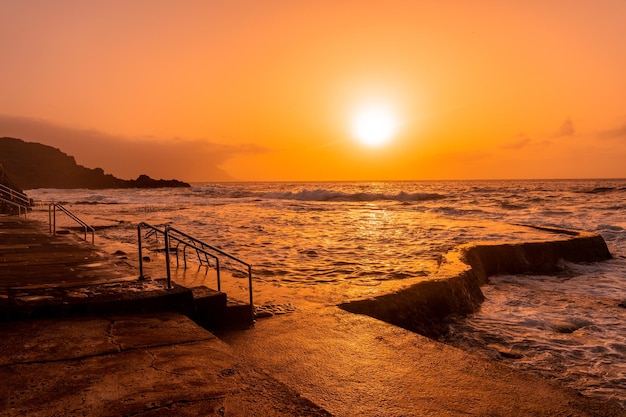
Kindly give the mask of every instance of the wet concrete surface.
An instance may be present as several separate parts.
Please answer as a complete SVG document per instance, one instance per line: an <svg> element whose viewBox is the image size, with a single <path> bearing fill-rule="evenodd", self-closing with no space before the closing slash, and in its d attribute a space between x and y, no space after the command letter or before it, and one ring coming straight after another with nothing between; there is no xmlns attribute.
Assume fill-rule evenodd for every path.
<svg viewBox="0 0 626 417"><path fill-rule="evenodd" d="M73 235L49 235L45 224L14 217L0 217L0 308L4 313L0 325L0 416L226 416L325 416L329 414L258 368L242 364L227 345L180 313L172 312L172 302L188 289L168 290L163 280L139 281L132 266L111 257ZM147 308L153 313L136 314Z"/></svg>
<svg viewBox="0 0 626 417"><path fill-rule="evenodd" d="M486 361L474 355L367 316L349 313L336 307L309 305L294 313L261 320L250 330L218 335L232 347L236 355L265 370L277 379L336 416L460 416L465 415L488 416L626 416L626 411L618 407L587 399L574 392L533 375L516 371L495 362Z"/></svg>
<svg viewBox="0 0 626 417"><path fill-rule="evenodd" d="M112 260L94 246L72 235L55 235L48 233L48 225L39 222L7 216L0 218L0 260L3 266L1 286L19 288L25 287L66 286L74 286L133 279L138 276L125 262Z"/></svg>
<svg viewBox="0 0 626 417"><path fill-rule="evenodd" d="M203 415L260 416L423 416L428 415L555 416L624 416L626 412L616 406L591 400L530 374L515 371L368 316L350 313L334 306L302 301L294 311L261 320L248 329L211 334L181 314L164 311L147 314L114 314L110 312L82 317L0 322L0 414L10 416L104 415L119 416ZM0 287L18 289L25 294L48 287L95 288L107 279L129 281L124 268L94 248L69 236L48 237L40 224L0 217ZM97 265L85 270L84 263Z"/></svg>
<svg viewBox="0 0 626 417"><path fill-rule="evenodd" d="M136 268L122 259L110 256L91 244L82 240L76 235L54 235L49 233L46 225L39 222L7 216L0 218L0 312L0 321L43 318L78 316L125 311L130 313L171 310L184 310L192 298L189 290L179 286L169 289L165 280L139 280Z"/></svg>
<svg viewBox="0 0 626 417"><path fill-rule="evenodd" d="M0 415L8 416L329 416L326 412L300 396L296 392L255 368L241 363L232 352L229 346L182 315L174 313L154 313L156 314L27 321L0 323L0 332L3 342L0 347Z"/></svg>

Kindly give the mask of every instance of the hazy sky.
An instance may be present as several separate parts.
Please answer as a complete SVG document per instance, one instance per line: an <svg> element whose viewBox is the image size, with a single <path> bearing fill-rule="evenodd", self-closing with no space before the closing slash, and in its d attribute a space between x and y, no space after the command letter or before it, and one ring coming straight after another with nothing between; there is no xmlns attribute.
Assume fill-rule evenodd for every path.
<svg viewBox="0 0 626 417"><path fill-rule="evenodd" d="M145 173L158 178L176 178L189 181L226 180L343 180L626 177L626 0L435 1L293 0L166 1L162 0L56 1L0 0L0 135L49 144L75 156L78 163L129 179ZM385 107L396 131L389 141L376 147L365 146L355 136L352 119L366 106Z"/></svg>

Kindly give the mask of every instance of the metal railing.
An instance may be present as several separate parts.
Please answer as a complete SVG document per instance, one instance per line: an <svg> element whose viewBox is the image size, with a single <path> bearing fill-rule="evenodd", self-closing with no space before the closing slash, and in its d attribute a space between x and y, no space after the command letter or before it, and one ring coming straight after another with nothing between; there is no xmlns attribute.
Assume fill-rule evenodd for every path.
<svg viewBox="0 0 626 417"><path fill-rule="evenodd" d="M23 205L27 206L31 206L32 202L28 196L22 192L13 189L5 185L0 184L0 193L4 195L4 197L13 201L16 201Z"/></svg>
<svg viewBox="0 0 626 417"><path fill-rule="evenodd" d="M18 211L18 217L22 215L22 209L24 213L24 217L28 217L27 216L28 207L3 197L0 197L0 202L1 202L17 207Z"/></svg>
<svg viewBox="0 0 626 417"><path fill-rule="evenodd" d="M24 216L26 217L28 210L32 205L32 201L28 197L27 195L0 183L0 201L18 208L18 216L21 216L23 208L24 212Z"/></svg>
<svg viewBox="0 0 626 417"><path fill-rule="evenodd" d="M91 238L91 243L94 244L95 236L95 229L66 208L62 204L58 203L49 203L48 207L49 219L49 227L50 233L56 234L56 213L57 209L65 214L84 228L84 240L87 241L87 232L90 231L92 239Z"/></svg>
<svg viewBox="0 0 626 417"><path fill-rule="evenodd" d="M178 247L182 244L185 246L184 251L189 246L195 246L191 243L183 240L175 236L171 236L168 232L167 226L163 231L157 227L144 222L143 222L138 225L138 243L139 265L139 278L144 280L143 267L143 249L141 233L141 228L147 228L151 230L146 235L146 238L153 234L157 235L160 234L164 236L164 249L166 260L166 267L167 285L168 289L172 289L170 263L170 253L171 251L170 240L176 241L177 243L175 250L177 262L177 266L179 265L178 256ZM213 258L216 263L217 285L219 292L221 289L221 282L219 264L219 258L216 256L206 251L193 247L198 251L204 252L205 256ZM184 267L187 268L186 258Z"/></svg>
<svg viewBox="0 0 626 417"><path fill-rule="evenodd" d="M221 292L221 283L219 258L216 254L223 256L246 267L247 271L248 279L249 300L251 308L253 308L252 271L251 265L238 258L200 240L171 226L166 226L163 230L157 227L142 221L137 227L138 237L139 267L139 279L144 278L143 271L142 238L141 228L147 228L151 230L148 234L161 234L164 238L164 247L166 260L167 288L171 290L170 252L173 251L169 241L175 241L177 245L173 248L176 255L177 267L179 264L179 246L183 244L183 250L184 268L187 268L186 255L186 249L189 248L196 251L201 266L203 262L199 254L203 254L208 267L210 264L208 258L215 260L217 279L217 290Z"/></svg>

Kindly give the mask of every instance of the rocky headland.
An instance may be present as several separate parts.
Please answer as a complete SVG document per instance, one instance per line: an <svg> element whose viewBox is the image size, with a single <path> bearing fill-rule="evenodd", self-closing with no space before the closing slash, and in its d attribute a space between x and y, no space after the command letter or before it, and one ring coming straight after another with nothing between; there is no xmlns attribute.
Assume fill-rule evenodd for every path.
<svg viewBox="0 0 626 417"><path fill-rule="evenodd" d="M68 155L56 148L38 143L28 142L16 138L2 137L0 141L0 176L10 182L13 189L58 188L66 189L75 188L102 189L107 188L149 188L172 187L189 187L190 184L177 180L153 179L146 175L140 175L137 179L131 180L120 179L110 174L106 174L102 168L88 168L77 164L74 157Z"/></svg>

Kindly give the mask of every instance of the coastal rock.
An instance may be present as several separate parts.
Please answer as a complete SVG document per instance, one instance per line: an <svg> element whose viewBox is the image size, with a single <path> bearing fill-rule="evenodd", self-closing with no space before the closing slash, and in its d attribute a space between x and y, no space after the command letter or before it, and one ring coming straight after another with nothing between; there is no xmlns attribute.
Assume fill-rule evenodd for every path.
<svg viewBox="0 0 626 417"><path fill-rule="evenodd" d="M157 180L153 179L146 175L141 174L136 180L131 180L127 181L128 188L153 188L176 187L189 187L190 185L181 181L173 179L171 180L167 180L161 179Z"/></svg>
<svg viewBox="0 0 626 417"><path fill-rule="evenodd" d="M24 189L47 188L84 188L93 189L116 188L150 188L173 187L191 187L188 183L177 180L155 180L146 175L140 175L136 180L126 180L117 178L110 174L106 174L102 168L95 168L91 169L77 164L74 158L55 148L42 144L24 141L20 139L4 137L0 139L0 164L2 164L7 175L12 179L14 184Z"/></svg>
<svg viewBox="0 0 626 417"><path fill-rule="evenodd" d="M0 197L3 197L0 200L0 213L9 214L19 214L20 210L14 205L8 202L4 201L4 199L11 201L13 198L11 194L6 191L9 191L1 187L0 188ZM0 162L0 185L7 187L22 194L23 190L14 183L9 177L5 171L3 166Z"/></svg>
<svg viewBox="0 0 626 417"><path fill-rule="evenodd" d="M6 172L2 163L0 163L0 184L19 192L23 192L23 190L19 187L11 180Z"/></svg>
<svg viewBox="0 0 626 417"><path fill-rule="evenodd" d="M619 307L626 308L626 299L622 301L618 304Z"/></svg>

